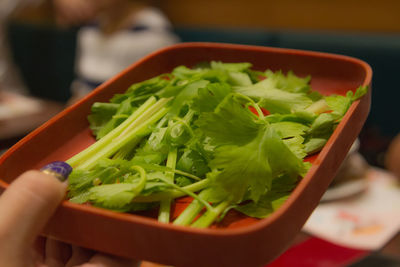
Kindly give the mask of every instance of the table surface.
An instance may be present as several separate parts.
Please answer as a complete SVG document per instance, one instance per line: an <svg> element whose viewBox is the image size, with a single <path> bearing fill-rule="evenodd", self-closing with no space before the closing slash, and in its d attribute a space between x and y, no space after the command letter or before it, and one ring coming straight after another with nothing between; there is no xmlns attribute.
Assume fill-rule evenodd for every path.
<svg viewBox="0 0 400 267"><path fill-rule="evenodd" d="M313 237L304 232L300 232L294 239L292 244L287 251L286 251L275 260L264 267L300 266L315 267L325 266L336 267L350 266L370 255L377 254L383 257L396 260L398 265L390 265L393 266L400 266L400 232L383 248L379 251L373 252L347 248L335 245L331 243L318 238ZM167 267L164 265L148 262L142 262L140 267ZM374 267L379 265L370 265Z"/></svg>

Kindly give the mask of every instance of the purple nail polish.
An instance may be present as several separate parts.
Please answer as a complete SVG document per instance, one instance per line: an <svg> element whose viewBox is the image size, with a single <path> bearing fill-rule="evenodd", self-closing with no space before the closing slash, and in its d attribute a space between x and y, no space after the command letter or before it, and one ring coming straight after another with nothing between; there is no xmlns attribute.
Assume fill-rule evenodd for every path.
<svg viewBox="0 0 400 267"><path fill-rule="evenodd" d="M65 162L60 161L56 161L51 163L50 163L39 170L43 172L44 173L49 174L54 176L58 179L63 182L64 181L67 179L72 170L72 167L68 164Z"/></svg>

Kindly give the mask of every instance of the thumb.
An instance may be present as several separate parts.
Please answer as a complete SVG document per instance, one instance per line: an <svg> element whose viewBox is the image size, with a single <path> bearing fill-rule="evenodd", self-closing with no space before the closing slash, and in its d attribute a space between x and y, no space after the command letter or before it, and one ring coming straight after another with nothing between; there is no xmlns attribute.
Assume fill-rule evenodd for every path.
<svg viewBox="0 0 400 267"><path fill-rule="evenodd" d="M26 257L26 253L31 247L35 239L55 211L57 207L63 199L65 194L67 185L59 181L52 175L37 171L28 171L16 179L7 189L0 198L0 256L5 256L11 259L15 257Z"/></svg>

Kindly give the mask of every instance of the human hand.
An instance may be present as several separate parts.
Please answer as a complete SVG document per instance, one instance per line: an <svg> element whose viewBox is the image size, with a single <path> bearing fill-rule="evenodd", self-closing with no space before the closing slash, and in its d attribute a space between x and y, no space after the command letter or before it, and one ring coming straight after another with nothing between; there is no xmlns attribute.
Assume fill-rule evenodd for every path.
<svg viewBox="0 0 400 267"><path fill-rule="evenodd" d="M139 262L119 258L99 253L85 249L73 246L51 239L38 238L38 235L44 227L63 199L67 188L67 184L59 181L52 175L37 171L28 171L16 179L7 189L0 198L0 266L15 267L27 267L31 266L50 267L67 266L104 267L137 266ZM35 249L40 242L44 245L42 251Z"/></svg>

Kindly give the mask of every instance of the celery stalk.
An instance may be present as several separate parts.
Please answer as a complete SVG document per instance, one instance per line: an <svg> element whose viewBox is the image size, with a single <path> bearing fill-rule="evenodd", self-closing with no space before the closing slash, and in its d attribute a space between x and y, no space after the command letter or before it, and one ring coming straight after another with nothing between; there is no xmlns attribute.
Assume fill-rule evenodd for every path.
<svg viewBox="0 0 400 267"><path fill-rule="evenodd" d="M143 195L140 195L134 198L133 201L138 203L142 202L144 203L161 201L167 199L173 199L181 197L186 195L188 194L184 192L197 192L209 186L210 184L210 180L208 179L204 179L200 181L181 188L180 187L181 190L174 189L168 190L166 190L162 192L152 194L147 196Z"/></svg>
<svg viewBox="0 0 400 267"><path fill-rule="evenodd" d="M156 97L151 97L143 104L131 115L122 123L117 127L110 132L105 136L84 150L70 158L66 162L73 167L77 166L83 161L98 152L103 147L111 142L115 138L121 134L124 130L126 128L142 114L149 108L156 103Z"/></svg>
<svg viewBox="0 0 400 267"><path fill-rule="evenodd" d="M230 204L230 202L228 201L224 201L220 203L215 207L214 206L212 210L209 210L205 213L191 225L192 227L201 228L206 228L210 226L216 219Z"/></svg>
<svg viewBox="0 0 400 267"><path fill-rule="evenodd" d="M166 223L168 223L170 219L170 212L172 199L166 199L160 202L160 206L158 218L158 221ZM168 154L167 162L166 166L172 169L175 169L176 165L177 155L177 148L173 148ZM174 172L167 172L167 177L169 181L169 182L173 183L174 181Z"/></svg>
<svg viewBox="0 0 400 267"><path fill-rule="evenodd" d="M200 213L204 206L201 202L195 199L185 208L185 209L175 220L172 224L179 225L190 225L197 215ZM206 192L206 191L203 190L198 196L201 198L203 198Z"/></svg>
<svg viewBox="0 0 400 267"><path fill-rule="evenodd" d="M78 169L89 169L94 166L99 159L107 157L113 154L136 137L145 135L148 131L149 126L161 119L169 110L166 106L170 99L160 99L150 107L141 112L136 118L131 120L131 116L127 119L130 123L118 131L119 135L116 137L114 133L111 138L107 135L87 149L90 152L83 151L66 162L73 165L72 166ZM108 140L100 143L105 137ZM127 131L128 127L130 131ZM83 155L79 154L83 153Z"/></svg>

